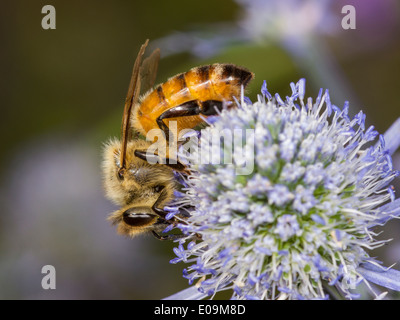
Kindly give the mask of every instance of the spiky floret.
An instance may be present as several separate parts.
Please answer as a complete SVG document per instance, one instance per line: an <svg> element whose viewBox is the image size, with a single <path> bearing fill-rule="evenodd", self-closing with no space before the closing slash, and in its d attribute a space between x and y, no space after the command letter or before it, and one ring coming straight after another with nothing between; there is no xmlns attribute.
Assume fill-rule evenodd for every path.
<svg viewBox="0 0 400 320"><path fill-rule="evenodd" d="M246 299L318 299L327 297L326 287L335 286L348 298L353 297L351 291L364 279L357 270L358 265L372 260L367 251L383 245L386 241L375 240L372 227L388 219L388 213L381 210L380 206L394 197L388 186L397 173L392 168L390 155L385 151L384 139L371 127L365 129L365 115L361 112L351 119L348 114L348 102L340 109L331 103L328 91L320 91L315 103L310 97L304 102L305 80L301 79L297 84L291 84L293 94L284 101L278 94L273 99L264 82L258 101L253 104L242 98L241 106L237 109L223 111L212 126L202 131L199 150L184 155L190 160L193 173L187 180L187 191L176 200L175 207L191 204L195 207L190 218L179 226L187 236L174 251L177 256L171 263L182 261L190 264L183 272L190 283L200 278L199 290L211 295L220 290L233 289L233 298ZM221 139L219 146L215 148L215 132L228 129L254 132L248 138L243 134L240 139L241 148L229 148L229 138ZM254 159L254 167L249 175L237 175L248 164L246 159ZM209 154L208 163L201 162L201 154ZM217 162L222 159L232 159L231 163ZM194 235L203 239L197 242L192 240ZM371 144L379 136L378 142Z"/></svg>

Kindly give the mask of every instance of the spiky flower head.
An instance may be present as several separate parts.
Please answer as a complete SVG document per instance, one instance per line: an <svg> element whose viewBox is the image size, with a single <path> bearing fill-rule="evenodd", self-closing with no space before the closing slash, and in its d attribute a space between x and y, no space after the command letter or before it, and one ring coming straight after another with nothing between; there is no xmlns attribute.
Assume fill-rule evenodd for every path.
<svg viewBox="0 0 400 320"><path fill-rule="evenodd" d="M175 203L175 207L194 206L191 216L178 226L186 235L174 250L177 257L170 262L175 263L182 261L190 265L183 271L190 284L196 281L200 291L212 295L220 290L233 289L232 299L318 299L327 297L327 288L334 286L348 298L353 297L351 291L364 279L356 269L364 262L375 262L366 251L381 246L385 241L375 240L372 227L389 218L387 213L380 209L381 205L394 198L393 191L388 185L397 173L392 169L391 158L385 150L384 139L371 127L365 129L365 115L361 112L351 119L348 114L348 103L341 109L331 104L328 90L320 92L315 102L310 97L304 102L305 80L301 79L297 84L291 83L292 95L284 101L278 94L273 98L264 84L257 102L253 103L242 97L239 109L223 110L212 126L202 130L199 149L185 155L188 159L193 173L186 181L187 187ZM216 132L225 132L216 138Z"/></svg>

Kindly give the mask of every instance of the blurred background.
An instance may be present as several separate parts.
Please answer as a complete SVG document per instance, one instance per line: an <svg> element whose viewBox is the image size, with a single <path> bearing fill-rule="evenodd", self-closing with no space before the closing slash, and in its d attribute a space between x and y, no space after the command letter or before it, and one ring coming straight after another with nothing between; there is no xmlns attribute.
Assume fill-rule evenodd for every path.
<svg viewBox="0 0 400 320"><path fill-rule="evenodd" d="M400 114L399 98L400 42L400 8L397 0L346 1L246 0L161 1L71 1L3 0L0 15L1 48L0 53L1 135L0 162L0 299L161 299L188 286L182 276L183 264L173 265L168 261L175 257L172 251L174 243L162 242L150 236L130 239L119 236L106 220L107 215L117 208L104 199L101 176L102 144L111 137L119 135L123 106L134 60L141 44L149 37L152 47L161 47L162 53L157 83L197 65L218 62L228 62L244 66L255 72L256 78L249 88L248 96L254 101L265 78L271 93L279 92L282 98L290 93L289 83L303 77L307 78L307 95L316 97L319 87L329 88L332 102L341 107L346 99L350 101L352 116L361 109L367 114L367 126L372 124L382 134ZM390 244L374 252L388 266L400 260L400 222L394 220L385 226L382 238L395 238ZM44 290L41 285L43 265L53 265L56 270L56 290ZM56 8L56 30L42 29L42 7L49 4ZM342 7L351 4L356 8L356 29L342 29ZM398 151L393 157L394 167L400 170L400 155ZM400 191L398 180L394 187Z"/></svg>

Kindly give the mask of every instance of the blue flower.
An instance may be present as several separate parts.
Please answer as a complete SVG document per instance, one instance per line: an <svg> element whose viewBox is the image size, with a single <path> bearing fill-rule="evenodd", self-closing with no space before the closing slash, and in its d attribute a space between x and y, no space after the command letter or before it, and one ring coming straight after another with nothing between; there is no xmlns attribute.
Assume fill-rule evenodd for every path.
<svg viewBox="0 0 400 320"><path fill-rule="evenodd" d="M238 109L224 110L212 125L202 131L199 150L194 150L189 164L192 174L186 181L186 194L181 195L175 206L190 203L194 208L192 215L179 225L185 236L174 251L177 256L172 262L182 261L188 263L183 275L192 283L197 279L200 292L211 295L222 290L233 289L232 299L325 299L329 297L329 286L335 286L347 299L357 298L353 291L361 283L375 282L396 290L400 288L399 272L382 268L371 270L371 265L379 267L379 262L369 255L369 251L385 244L386 240L376 240L372 228L400 215L399 200L395 199L390 183L399 174L393 170L389 150L394 151L399 139L391 132L399 130L400 122L389 133L390 139L385 139L376 132L373 127L365 128L365 115L360 112L352 120L348 114L348 103L341 109L330 102L329 92L321 90L315 102L310 98L304 101L305 82L303 78L296 84L291 84L292 96L274 100L264 84L258 101L252 104L242 101ZM225 155L238 154L240 158L230 157L231 163L202 164L199 155L202 151L208 154L216 148L212 144L214 134L225 130L254 130L254 139L244 140L243 155L224 146L218 150L223 160ZM237 170L244 168L246 156L254 160L253 170L245 175L239 175ZM379 137L374 146L369 142ZM185 249L185 241L190 242Z"/></svg>

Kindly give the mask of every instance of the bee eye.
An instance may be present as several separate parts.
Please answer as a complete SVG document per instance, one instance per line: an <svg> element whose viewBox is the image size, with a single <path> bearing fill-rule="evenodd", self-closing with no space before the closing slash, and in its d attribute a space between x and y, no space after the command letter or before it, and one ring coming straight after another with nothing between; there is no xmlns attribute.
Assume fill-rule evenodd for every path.
<svg viewBox="0 0 400 320"><path fill-rule="evenodd" d="M123 221L128 225L132 227L142 227L150 225L154 220L156 216L151 214L136 212L131 212L128 210L123 213Z"/></svg>
<svg viewBox="0 0 400 320"><path fill-rule="evenodd" d="M153 187L154 192L157 193L161 192L164 188L166 186L160 185L156 185L158 186Z"/></svg>

